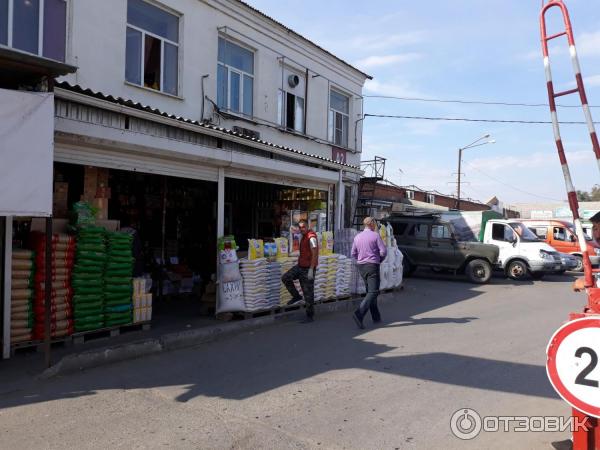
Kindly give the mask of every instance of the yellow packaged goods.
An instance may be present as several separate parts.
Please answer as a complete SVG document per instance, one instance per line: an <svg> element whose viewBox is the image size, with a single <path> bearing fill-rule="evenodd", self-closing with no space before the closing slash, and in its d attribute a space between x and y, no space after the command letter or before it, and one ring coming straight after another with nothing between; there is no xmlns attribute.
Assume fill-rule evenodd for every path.
<svg viewBox="0 0 600 450"><path fill-rule="evenodd" d="M248 259L253 260L264 258L264 245L263 240L259 239L249 239L248 242L249 242Z"/></svg>
<svg viewBox="0 0 600 450"><path fill-rule="evenodd" d="M379 232L381 237L384 242L386 242L387 236L387 231L386 227L382 224L379 227Z"/></svg>
<svg viewBox="0 0 600 450"><path fill-rule="evenodd" d="M275 241L277 248L276 260L280 260L288 257L289 251L289 242L287 238L276 238Z"/></svg>
<svg viewBox="0 0 600 450"><path fill-rule="evenodd" d="M319 251L319 255L329 255L333 254L334 241L333 236L333 232L327 231L321 234L321 239Z"/></svg>

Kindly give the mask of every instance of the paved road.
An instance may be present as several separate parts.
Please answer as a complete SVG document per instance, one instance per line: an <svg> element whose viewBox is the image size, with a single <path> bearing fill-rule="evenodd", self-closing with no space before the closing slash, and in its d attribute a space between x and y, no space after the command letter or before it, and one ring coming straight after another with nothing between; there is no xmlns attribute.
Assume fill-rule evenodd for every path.
<svg viewBox="0 0 600 450"><path fill-rule="evenodd" d="M568 438L567 433L482 433L474 441L461 441L451 435L449 425L451 414L463 406L473 408L483 416L569 415L569 407L555 395L545 376L544 353L548 338L572 310L579 310L586 298L570 291L571 277L551 277L543 281L516 283L496 277L490 285L477 286L442 275L433 280L418 275L405 281L406 290L395 294L395 302L383 307L384 324L360 332L346 313L322 316L313 324L284 323L245 333L195 348L168 353L45 381L24 380L18 388L0 395L0 448L21 449L130 449L269 448L276 449L341 448L354 449L509 448L520 449L551 448L550 442Z"/></svg>

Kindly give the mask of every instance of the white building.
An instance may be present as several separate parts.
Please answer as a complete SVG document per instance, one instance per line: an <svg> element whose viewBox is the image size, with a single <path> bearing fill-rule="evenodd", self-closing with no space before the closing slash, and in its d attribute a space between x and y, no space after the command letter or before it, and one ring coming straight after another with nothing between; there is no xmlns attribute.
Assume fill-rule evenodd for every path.
<svg viewBox="0 0 600 450"><path fill-rule="evenodd" d="M273 235L283 219L271 220L268 209L275 198L289 203L289 209L318 208L327 221L322 226L332 231L351 224L351 199L356 193L362 147L362 87L369 76L265 14L237 0L0 0L0 87L38 89L54 91L55 110L54 141L54 217L61 217L59 205L92 195L109 220L125 214L120 196L140 184L149 192L162 176L162 261L168 255L169 241L168 206L182 199L167 199L168 180L179 180L169 187L172 194L188 180L204 200L201 211L208 228L196 232L211 235L211 241L226 233L241 233L237 223L244 222L248 236ZM89 167L111 172L111 181L130 182L124 191L113 185L111 193L101 181L90 195L87 176ZM6 231L4 295L6 355L6 315L11 315L5 299L10 295L11 218L2 223ZM181 217L177 216L174 234L179 241L182 232ZM147 214L152 206L139 207L135 214Z"/></svg>

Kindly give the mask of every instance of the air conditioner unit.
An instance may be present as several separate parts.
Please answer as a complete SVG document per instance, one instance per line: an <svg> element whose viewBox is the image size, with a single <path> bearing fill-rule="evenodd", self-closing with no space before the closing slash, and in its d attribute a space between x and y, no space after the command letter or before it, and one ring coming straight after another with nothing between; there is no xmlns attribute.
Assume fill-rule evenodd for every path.
<svg viewBox="0 0 600 450"><path fill-rule="evenodd" d="M260 133L254 130L241 127L237 126L233 126L233 131L246 137L248 137L256 139L260 139Z"/></svg>

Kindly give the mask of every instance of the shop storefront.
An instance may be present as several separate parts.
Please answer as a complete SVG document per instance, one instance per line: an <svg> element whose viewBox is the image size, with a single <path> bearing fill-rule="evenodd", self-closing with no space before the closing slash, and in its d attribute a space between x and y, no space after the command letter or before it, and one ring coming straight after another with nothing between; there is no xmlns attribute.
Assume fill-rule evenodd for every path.
<svg viewBox="0 0 600 450"><path fill-rule="evenodd" d="M351 179L358 177L359 169L265 143L257 143L216 127L206 127L157 114L72 92L62 92L56 104L53 201L54 219L51 320L53 337L57 339L72 334L129 323L140 323L174 316L201 315L214 318L218 293L217 237L232 234L238 242L240 259L246 257L250 240L272 243L278 238L286 238L292 252L294 226L300 218L309 219L312 228L322 233L333 231L342 214L337 197L343 198L342 172ZM42 329L41 317L35 317L35 305L44 292L39 281L46 271L39 256L43 224L39 219L23 217L10 221L11 258L18 261L21 291L13 300L20 305L27 303L27 315L18 315L20 331L14 344L37 343ZM101 240L95 233L76 232L72 227L82 202L90 206L94 216L93 227L104 228ZM100 282L92 277L93 268L108 266ZM121 233L132 237L125 242L120 239ZM13 303L4 294L4 305Z"/></svg>

